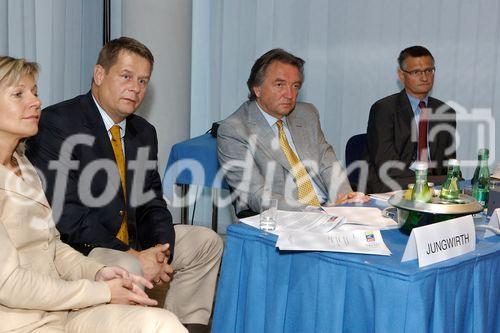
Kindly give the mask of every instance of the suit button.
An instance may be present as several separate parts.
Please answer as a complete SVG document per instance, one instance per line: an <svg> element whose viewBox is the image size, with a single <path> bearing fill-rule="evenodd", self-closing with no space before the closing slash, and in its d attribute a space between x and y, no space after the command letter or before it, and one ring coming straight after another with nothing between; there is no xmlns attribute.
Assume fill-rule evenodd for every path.
<svg viewBox="0 0 500 333"><path fill-rule="evenodd" d="M125 212L122 210L119 211L119 216L122 217L124 216Z"/></svg>

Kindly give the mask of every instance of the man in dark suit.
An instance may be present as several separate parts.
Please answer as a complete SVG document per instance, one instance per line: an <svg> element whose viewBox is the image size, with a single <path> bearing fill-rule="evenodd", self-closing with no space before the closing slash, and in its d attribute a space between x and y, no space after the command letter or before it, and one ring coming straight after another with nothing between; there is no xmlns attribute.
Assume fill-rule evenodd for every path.
<svg viewBox="0 0 500 333"><path fill-rule="evenodd" d="M410 168L411 164L418 159L429 162L429 177L431 181L442 182L447 172L445 162L451 158L455 158L456 154L454 137L456 128L455 111L443 102L429 96L434 83L435 63L432 54L425 48L421 46L413 46L402 50L398 58L399 67L398 72L399 79L404 87L402 91L379 100L372 105L370 112L367 131L368 140L369 168L368 184L367 188L369 193L390 191L403 187L414 181L414 173Z"/></svg>
<svg viewBox="0 0 500 333"><path fill-rule="evenodd" d="M154 59L149 49L134 39L123 37L110 42L103 47L95 66L91 91L85 94L49 107L42 111L38 135L28 142L27 154L45 181L45 190L54 210L54 219L64 241L85 254L93 253L104 248L125 251L137 258L145 276L159 285L170 281L165 307L175 313L183 323L208 324L222 250L222 242L219 236L207 228L181 225L173 226L171 215L162 196L161 181L157 169L157 137L155 128L144 119L134 114L143 100L151 75ZM111 260L106 251L98 258L103 261Z"/></svg>

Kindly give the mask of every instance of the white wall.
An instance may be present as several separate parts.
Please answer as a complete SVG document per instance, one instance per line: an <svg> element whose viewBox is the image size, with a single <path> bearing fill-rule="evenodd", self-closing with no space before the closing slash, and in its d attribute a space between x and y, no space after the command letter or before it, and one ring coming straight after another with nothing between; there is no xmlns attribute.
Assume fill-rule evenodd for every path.
<svg viewBox="0 0 500 333"><path fill-rule="evenodd" d="M16 57L23 57L39 63L41 68L38 84L38 91L43 107L71 98L82 93L86 93L90 88L93 67L102 44L102 0L78 0L68 1L60 0L26 1L0 0L0 54Z"/></svg>
<svg viewBox="0 0 500 333"><path fill-rule="evenodd" d="M166 1L154 0L122 0L120 5L114 4L113 10L121 8L121 35L136 38L150 48L155 58L154 68L147 94L143 103L137 113L145 118L157 128L159 149L158 156L158 168L162 177L172 145L189 138L191 54L191 17L192 5L191 0L170 0ZM180 221L180 210L169 207L175 222ZM112 37L118 37L115 30Z"/></svg>
<svg viewBox="0 0 500 333"><path fill-rule="evenodd" d="M154 70L145 100L137 113L144 117L156 127L158 133L159 147L159 169L162 176L172 144L189 138L191 45L191 9L192 5L190 0L170 0L166 1L150 0L122 0L121 35L136 38L150 48L155 58Z"/></svg>

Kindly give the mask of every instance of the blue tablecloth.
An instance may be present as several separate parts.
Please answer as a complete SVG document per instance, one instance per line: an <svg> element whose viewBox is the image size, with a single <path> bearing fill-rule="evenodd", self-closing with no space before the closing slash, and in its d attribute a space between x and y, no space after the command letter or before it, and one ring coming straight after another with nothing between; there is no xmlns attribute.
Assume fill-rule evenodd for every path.
<svg viewBox="0 0 500 333"><path fill-rule="evenodd" d="M389 257L381 256L324 252L283 252L275 248L276 235L264 235L258 230L243 224L236 224L229 227L217 293L212 329L213 333L260 332L415 332L500 332L500 241L498 236L478 241L475 252L420 269L416 260L404 263L400 262L408 237L395 230L383 231L384 240L393 254Z"/></svg>
<svg viewBox="0 0 500 333"><path fill-rule="evenodd" d="M198 185L208 187L222 188L226 189L229 187L219 172L219 164L217 156L217 146L216 139L208 133L176 144L172 147L164 174L163 183L163 189L166 196L171 198L172 190L172 186L175 184Z"/></svg>

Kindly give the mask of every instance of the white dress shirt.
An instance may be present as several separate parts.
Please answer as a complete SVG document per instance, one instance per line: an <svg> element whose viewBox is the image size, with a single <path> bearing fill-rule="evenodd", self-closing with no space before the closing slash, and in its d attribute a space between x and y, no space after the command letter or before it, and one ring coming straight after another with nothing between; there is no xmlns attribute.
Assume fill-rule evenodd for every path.
<svg viewBox="0 0 500 333"><path fill-rule="evenodd" d="M120 134L122 146L123 153L125 157L125 155L124 138L126 130L126 119L120 122L115 124L115 123L111 118L104 110L97 101L93 95L92 96L92 97L97 106L103 121L110 140L111 140L112 136L110 130L112 126L117 125L120 127Z"/></svg>

